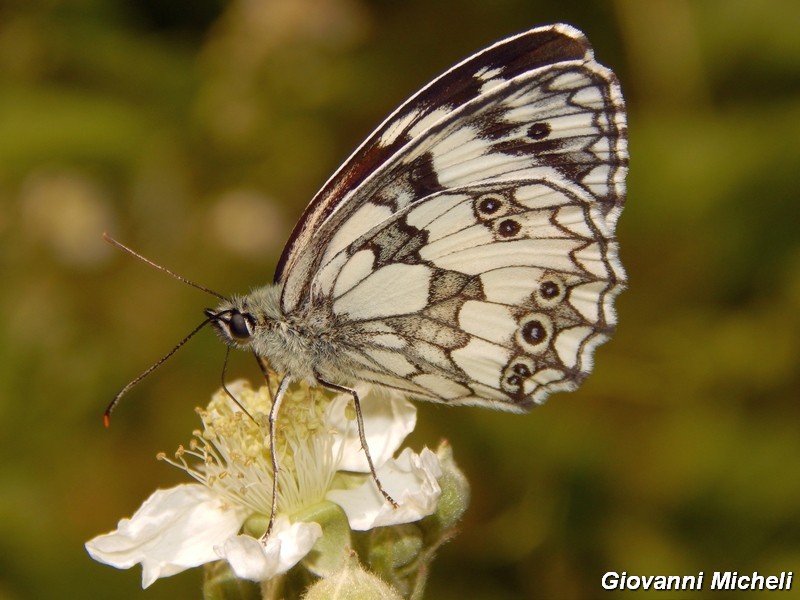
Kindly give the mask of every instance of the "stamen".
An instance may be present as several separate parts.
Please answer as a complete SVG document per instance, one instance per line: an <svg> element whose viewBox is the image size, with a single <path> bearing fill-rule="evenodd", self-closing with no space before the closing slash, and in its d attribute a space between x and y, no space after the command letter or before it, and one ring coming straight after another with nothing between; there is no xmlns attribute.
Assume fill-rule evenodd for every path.
<svg viewBox="0 0 800 600"><path fill-rule="evenodd" d="M256 513L269 514L272 506L273 474L271 464L268 419L272 396L265 387L255 391L241 383L236 395L253 418L246 417L239 406L234 406L227 395L221 392L216 395L206 409L196 409L204 425L203 430L195 430L188 448L179 447L173 460L162 453L158 458L186 472L195 480L214 489L231 504L246 506ZM335 474L335 464L332 450L333 438L324 426L324 396L304 385L287 394L279 416L275 449L281 469L278 474L278 506L280 511L290 512L315 500L322 500Z"/></svg>

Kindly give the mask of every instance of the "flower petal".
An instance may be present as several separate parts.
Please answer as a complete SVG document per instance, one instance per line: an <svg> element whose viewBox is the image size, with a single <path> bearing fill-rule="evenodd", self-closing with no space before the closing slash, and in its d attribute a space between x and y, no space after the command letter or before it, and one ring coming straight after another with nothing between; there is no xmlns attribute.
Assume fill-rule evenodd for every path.
<svg viewBox="0 0 800 600"><path fill-rule="evenodd" d="M223 545L216 548L217 554L228 561L238 577L253 581L262 581L270 579L287 571L300 561L311 549L322 534L322 528L316 522L297 522L292 525L284 514L276 519L273 533L265 543L246 535L240 535L229 538Z"/></svg>
<svg viewBox="0 0 800 600"><path fill-rule="evenodd" d="M146 588L159 578L173 575L182 571L218 559L213 545L221 543L239 530L246 516L246 511L225 506L219 498L203 485L195 484L184 484L165 490L158 490L147 499L131 518L120 520L116 531L96 537L85 544L86 550L94 560L119 568L129 568L138 563L142 563L143 571L142 587Z"/></svg>
<svg viewBox="0 0 800 600"><path fill-rule="evenodd" d="M347 515L352 530L366 530L381 526L413 522L431 514L435 511L441 490L437 480L442 473L438 457L425 447L419 455L407 447L397 459L390 460L377 470L378 477L386 490L399 505L396 509L389 504L380 493L371 476L358 488L346 490L331 490L326 494L326 498L340 505Z"/></svg>
<svg viewBox="0 0 800 600"><path fill-rule="evenodd" d="M416 422L416 407L409 401L399 396L387 394L366 386L358 386L358 391L364 422L364 430L368 445L374 464L378 467L390 459L399 448L406 436L414 429ZM346 417L346 411L352 404L352 397L348 394L340 394L330 404L326 413L326 420L329 426L337 432L333 450L335 459L338 463L337 469L360 472L369 472L369 466L360 442L356 419Z"/></svg>

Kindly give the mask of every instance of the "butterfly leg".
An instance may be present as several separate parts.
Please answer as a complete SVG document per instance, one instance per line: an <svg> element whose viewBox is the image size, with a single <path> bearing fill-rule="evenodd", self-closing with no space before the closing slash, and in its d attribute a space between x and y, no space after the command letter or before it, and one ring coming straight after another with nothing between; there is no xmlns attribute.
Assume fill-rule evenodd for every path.
<svg viewBox="0 0 800 600"><path fill-rule="evenodd" d="M277 511L278 489L278 476L279 468L276 451L276 423L279 409L292 378L288 375L283 377L279 385L273 402L270 409L268 420L270 444L270 453L271 457L273 474L272 491L272 503L270 516L267 528L261 539L262 542L269 538L273 527L275 518Z"/></svg>
<svg viewBox="0 0 800 600"><path fill-rule="evenodd" d="M317 381L324 387L330 390L342 393L347 393L352 396L354 404L360 442L366 456L370 471L378 489L387 502L394 508L398 508L398 504L385 490L377 475L375 467L370 453L365 434L363 419L359 397L356 390L335 384L324 380L317 375Z"/></svg>
<svg viewBox="0 0 800 600"><path fill-rule="evenodd" d="M274 400L273 396L272 387L272 382L269 370L266 363L264 358L253 352L263 376L267 385L268 392L270 396L270 401Z"/></svg>
<svg viewBox="0 0 800 600"><path fill-rule="evenodd" d="M228 361L230 353L230 347L228 347L226 353L221 374L221 387L229 398L242 410L245 415L255 422L254 418L251 414L232 393L228 388L226 384L226 376Z"/></svg>

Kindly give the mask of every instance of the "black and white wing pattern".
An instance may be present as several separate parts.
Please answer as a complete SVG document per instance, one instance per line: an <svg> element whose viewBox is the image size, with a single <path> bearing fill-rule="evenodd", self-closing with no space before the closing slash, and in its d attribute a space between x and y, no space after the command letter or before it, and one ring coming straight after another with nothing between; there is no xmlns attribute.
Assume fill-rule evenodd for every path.
<svg viewBox="0 0 800 600"><path fill-rule="evenodd" d="M624 202L628 154L624 101L614 73L596 62L584 34L566 24L534 29L499 42L453 67L398 108L341 167L312 201L292 235L279 264L275 281L282 286L281 307L287 316L321 312L333 323L354 377L404 391L412 396L455 404L489 405L508 410L524 410L555 391L574 389L590 370L594 348L609 337L615 323L613 302L626 280L613 231Z"/></svg>

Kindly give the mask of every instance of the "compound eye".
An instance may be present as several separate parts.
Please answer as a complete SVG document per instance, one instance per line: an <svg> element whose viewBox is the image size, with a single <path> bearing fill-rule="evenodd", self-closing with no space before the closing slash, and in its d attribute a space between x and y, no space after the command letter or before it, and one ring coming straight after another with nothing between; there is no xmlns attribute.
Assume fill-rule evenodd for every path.
<svg viewBox="0 0 800 600"><path fill-rule="evenodd" d="M251 331L250 324L245 316L240 313L234 313L228 322L230 332L232 336L238 340L245 340L251 338Z"/></svg>

